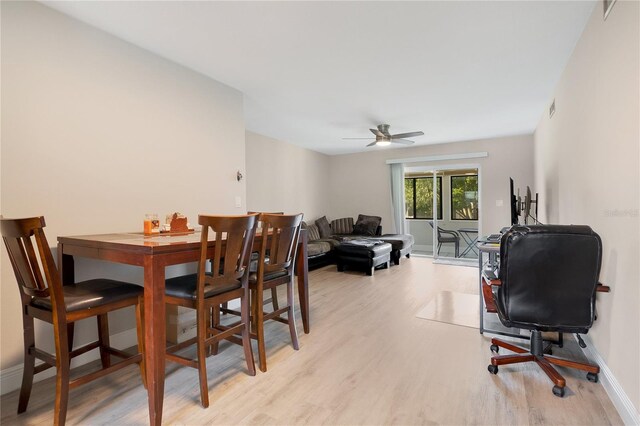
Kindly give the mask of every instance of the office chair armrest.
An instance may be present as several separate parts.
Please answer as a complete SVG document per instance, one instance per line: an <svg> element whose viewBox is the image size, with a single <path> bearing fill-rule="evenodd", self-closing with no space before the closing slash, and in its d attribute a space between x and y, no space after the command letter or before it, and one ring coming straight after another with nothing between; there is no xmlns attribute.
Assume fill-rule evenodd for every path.
<svg viewBox="0 0 640 426"><path fill-rule="evenodd" d="M596 289L597 292L610 292L610 287L603 284L599 282L598 283Z"/></svg>
<svg viewBox="0 0 640 426"><path fill-rule="evenodd" d="M484 304L485 306L486 312L491 313L497 313L497 309L496 307L492 289L492 281L501 281L499 280L490 280L483 276L482 279L482 296L484 300Z"/></svg>
<svg viewBox="0 0 640 426"><path fill-rule="evenodd" d="M485 284L488 285L493 286L491 285L499 286L501 285L501 281L496 274L497 271L491 270L483 270L482 275L482 279Z"/></svg>
<svg viewBox="0 0 640 426"><path fill-rule="evenodd" d="M455 231L449 230L440 230L439 232L441 233L454 235L455 236L458 238L461 236Z"/></svg>

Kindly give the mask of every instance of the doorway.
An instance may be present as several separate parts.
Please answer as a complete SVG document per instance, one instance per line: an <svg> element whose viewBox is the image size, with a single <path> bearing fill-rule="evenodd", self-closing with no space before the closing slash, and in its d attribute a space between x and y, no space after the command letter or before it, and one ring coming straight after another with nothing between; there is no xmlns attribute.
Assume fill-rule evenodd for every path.
<svg viewBox="0 0 640 426"><path fill-rule="evenodd" d="M478 254L476 246L477 238L481 231L480 226L481 222L480 165L448 165L446 166L417 166L405 168L405 215L408 231L415 237L414 253L433 257L434 262L454 264L477 265Z"/></svg>

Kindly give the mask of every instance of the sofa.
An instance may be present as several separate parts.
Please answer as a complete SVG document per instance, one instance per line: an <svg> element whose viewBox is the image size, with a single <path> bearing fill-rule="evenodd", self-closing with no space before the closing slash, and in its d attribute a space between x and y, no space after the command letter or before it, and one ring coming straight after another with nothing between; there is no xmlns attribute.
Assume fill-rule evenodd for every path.
<svg viewBox="0 0 640 426"><path fill-rule="evenodd" d="M354 224L354 219L349 217L347 218L336 219L328 222L325 215L312 223L302 223L302 227L307 230L308 242L307 250L308 252L308 265L309 269L313 269L330 264L335 263L335 249L337 245L344 241L352 239L370 238L382 235L381 218L377 216L359 215L357 220Z"/></svg>

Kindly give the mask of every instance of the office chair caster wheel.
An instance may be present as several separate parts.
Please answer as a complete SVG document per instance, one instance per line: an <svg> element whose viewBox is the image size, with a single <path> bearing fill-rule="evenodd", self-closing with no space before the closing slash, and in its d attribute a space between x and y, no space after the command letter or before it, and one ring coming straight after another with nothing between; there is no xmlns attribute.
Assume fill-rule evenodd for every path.
<svg viewBox="0 0 640 426"><path fill-rule="evenodd" d="M491 374L495 374L494 375L498 373L498 366L496 365L490 365L488 366L488 370Z"/></svg>
<svg viewBox="0 0 640 426"><path fill-rule="evenodd" d="M554 395L559 397L563 397L564 395L564 387L554 386L552 390Z"/></svg>
<svg viewBox="0 0 640 426"><path fill-rule="evenodd" d="M599 378L597 373L591 373L591 372L587 374L587 377L588 381L595 383L598 383Z"/></svg>
<svg viewBox="0 0 640 426"><path fill-rule="evenodd" d="M490 347L491 352L495 353L499 353L499 346L494 344L493 343Z"/></svg>

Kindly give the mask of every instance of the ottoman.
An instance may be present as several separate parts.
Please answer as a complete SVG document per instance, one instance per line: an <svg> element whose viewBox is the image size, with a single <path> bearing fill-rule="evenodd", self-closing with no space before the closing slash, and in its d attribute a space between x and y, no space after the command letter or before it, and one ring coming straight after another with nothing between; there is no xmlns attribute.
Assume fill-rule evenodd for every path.
<svg viewBox="0 0 640 426"><path fill-rule="evenodd" d="M376 238L380 240L391 244L392 248L391 255L391 261L396 265L400 265L400 259L403 255L409 258L411 253L414 242L414 237L410 234L386 234Z"/></svg>
<svg viewBox="0 0 640 426"><path fill-rule="evenodd" d="M345 267L352 267L365 269L367 275L372 277L374 268L381 266L385 268L389 267L390 255L392 248L391 244L382 241L370 239L357 239L340 243L335 249L336 253L337 271L344 271Z"/></svg>

